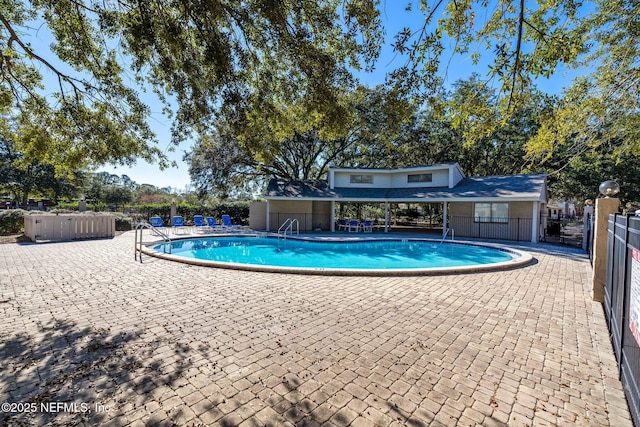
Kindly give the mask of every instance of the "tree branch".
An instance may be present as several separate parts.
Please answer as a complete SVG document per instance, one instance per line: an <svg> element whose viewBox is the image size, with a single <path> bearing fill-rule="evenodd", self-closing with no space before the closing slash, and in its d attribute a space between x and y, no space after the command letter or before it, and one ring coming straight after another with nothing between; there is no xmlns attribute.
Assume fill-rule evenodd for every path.
<svg viewBox="0 0 640 427"><path fill-rule="evenodd" d="M507 106L507 111L510 111L512 103L515 90L516 80L519 71L520 63L520 58L525 19L524 18L524 12L525 0L520 0L520 7L518 23L518 32L515 56L515 61L512 74L512 82L511 89Z"/></svg>
<svg viewBox="0 0 640 427"><path fill-rule="evenodd" d="M22 41L17 33L5 16L0 13L0 21L10 35L9 39L6 46L11 49L14 42L18 44L28 56L44 65L57 76L59 81L61 92L65 92L61 82L64 81L71 85L76 93L76 97L78 92L82 93L83 91L73 82L82 83L79 79L76 79L61 72L53 65L45 59L37 54L27 45Z"/></svg>

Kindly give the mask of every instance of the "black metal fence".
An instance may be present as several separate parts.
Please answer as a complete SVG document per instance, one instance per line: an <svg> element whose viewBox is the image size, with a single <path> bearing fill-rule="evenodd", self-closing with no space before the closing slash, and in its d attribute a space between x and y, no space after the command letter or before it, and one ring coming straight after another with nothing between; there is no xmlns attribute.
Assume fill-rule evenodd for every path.
<svg viewBox="0 0 640 427"><path fill-rule="evenodd" d="M585 247L587 252L589 256L590 262L593 266L593 243L594 237L593 218L592 214L587 213L585 219L586 223L584 239L585 239Z"/></svg>
<svg viewBox="0 0 640 427"><path fill-rule="evenodd" d="M471 217L455 216L451 216L449 222L449 226L454 229L456 236L486 239L508 240L519 241L531 241L532 235L532 218L505 218L499 222L489 222L488 220Z"/></svg>
<svg viewBox="0 0 640 427"><path fill-rule="evenodd" d="M604 308L615 354L618 362L620 378L624 388L634 424L640 427L640 217L613 214L609 217L608 230L607 276L605 286L605 295Z"/></svg>

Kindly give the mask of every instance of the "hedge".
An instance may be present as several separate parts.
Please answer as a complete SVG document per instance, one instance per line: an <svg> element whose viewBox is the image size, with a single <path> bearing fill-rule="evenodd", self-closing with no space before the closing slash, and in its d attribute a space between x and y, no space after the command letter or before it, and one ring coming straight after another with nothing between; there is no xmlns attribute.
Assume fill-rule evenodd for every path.
<svg viewBox="0 0 640 427"><path fill-rule="evenodd" d="M229 215L234 224L243 225L248 225L249 221L249 202L233 202L229 203L220 203L210 207L193 206L191 205L177 204L176 208L177 214L183 217L186 224L192 224L194 215L210 216L216 218L219 222L222 215ZM138 219L142 221L148 221L153 216L159 216L163 221L165 225L171 224L171 203L164 204L144 205L142 204L131 208L137 212Z"/></svg>
<svg viewBox="0 0 640 427"><path fill-rule="evenodd" d="M21 209L10 209L0 211L0 233L7 234L13 234L22 232L24 229L24 215L28 212Z"/></svg>
<svg viewBox="0 0 640 427"><path fill-rule="evenodd" d="M205 207L182 204L177 204L177 215L181 215L184 219L186 224L191 225L195 215L211 216L220 221L222 215L229 215L234 224L243 225L249 225L249 202L230 202L226 203L220 203L210 207ZM116 216L116 230L123 231L132 229L137 221L149 221L150 216L160 216L166 226L171 224L171 203L155 204L135 205L128 208L129 214L104 211L100 212ZM0 233L18 233L24 231L24 215L30 212L16 208L15 210L0 210ZM77 213L77 204L63 204L48 212L49 214ZM37 213L45 213L40 211L30 211ZM88 211L95 211L91 207Z"/></svg>
<svg viewBox="0 0 640 427"><path fill-rule="evenodd" d="M11 210L4 210L0 211L0 233L5 234L14 234L24 232L24 216L31 213L38 214L59 214L78 213L65 209L56 209L48 212L36 211L27 211L20 209L15 209ZM135 221L129 216L119 213L102 212L102 213L115 216L116 222L115 221L116 230L121 231L127 231L132 229Z"/></svg>

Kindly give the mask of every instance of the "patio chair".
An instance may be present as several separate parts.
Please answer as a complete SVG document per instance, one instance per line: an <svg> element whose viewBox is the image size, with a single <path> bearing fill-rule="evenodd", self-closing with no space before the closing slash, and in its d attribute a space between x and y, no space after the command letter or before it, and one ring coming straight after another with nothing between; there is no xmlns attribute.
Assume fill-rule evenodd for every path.
<svg viewBox="0 0 640 427"><path fill-rule="evenodd" d="M155 216L156 217L151 217L149 221L152 226L156 228L159 228L164 226L163 223L162 218Z"/></svg>
<svg viewBox="0 0 640 427"><path fill-rule="evenodd" d="M353 219L348 222L348 231L351 232L353 231L358 232L360 227L360 225L359 220L355 219Z"/></svg>
<svg viewBox="0 0 640 427"><path fill-rule="evenodd" d="M338 219L338 230L347 230L348 227L346 219L342 218L340 219Z"/></svg>
<svg viewBox="0 0 640 427"><path fill-rule="evenodd" d="M200 232L202 233L211 232L212 230L210 226L206 223L204 217L201 215L195 215L194 218L194 223L195 231L196 233Z"/></svg>
<svg viewBox="0 0 640 427"><path fill-rule="evenodd" d="M240 230L242 227L238 225L233 224L229 215L222 215L222 222L224 227L229 229L233 231L234 230Z"/></svg>
<svg viewBox="0 0 640 427"><path fill-rule="evenodd" d="M155 216L156 217L151 217L149 221L152 227L154 227L150 230L154 235L159 235L158 232L160 232L165 233L166 231L161 217Z"/></svg>
<svg viewBox="0 0 640 427"><path fill-rule="evenodd" d="M225 228L222 225L218 224L214 217L205 217L208 227L214 232L221 231Z"/></svg>
<svg viewBox="0 0 640 427"><path fill-rule="evenodd" d="M372 232L373 230L373 221L368 219L364 221L361 226L363 232Z"/></svg>
<svg viewBox="0 0 640 427"><path fill-rule="evenodd" d="M174 216L172 220L173 224L173 230L174 234L188 234L189 232L188 228L185 226L184 221L182 216Z"/></svg>

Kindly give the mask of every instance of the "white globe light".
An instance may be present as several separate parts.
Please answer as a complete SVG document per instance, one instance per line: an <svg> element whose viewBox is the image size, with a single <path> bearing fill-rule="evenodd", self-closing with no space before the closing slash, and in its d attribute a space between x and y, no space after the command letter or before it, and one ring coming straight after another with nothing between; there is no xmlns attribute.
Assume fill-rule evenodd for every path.
<svg viewBox="0 0 640 427"><path fill-rule="evenodd" d="M599 190L601 194L602 194L606 197L610 197L615 195L620 191L620 187L618 183L612 180L609 180L604 182L599 186Z"/></svg>

